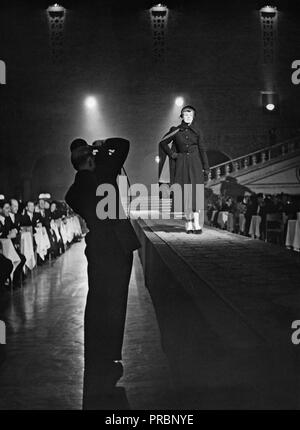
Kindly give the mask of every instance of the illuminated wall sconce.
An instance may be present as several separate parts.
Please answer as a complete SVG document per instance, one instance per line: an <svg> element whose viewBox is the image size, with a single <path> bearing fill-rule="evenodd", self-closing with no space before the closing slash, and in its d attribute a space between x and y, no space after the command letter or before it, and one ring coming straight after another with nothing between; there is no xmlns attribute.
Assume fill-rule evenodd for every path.
<svg viewBox="0 0 300 430"><path fill-rule="evenodd" d="M261 100L263 112L269 114L273 113L278 113L279 111L279 98L277 93L276 92L268 91L262 91L261 94Z"/></svg>
<svg viewBox="0 0 300 430"><path fill-rule="evenodd" d="M41 194L40 193L38 197L39 199L43 199L47 200L51 199L51 194L49 193L42 193Z"/></svg>
<svg viewBox="0 0 300 430"><path fill-rule="evenodd" d="M62 6L56 3L53 5L48 7L47 9L48 23L49 21L50 36L51 52L53 63L57 63L61 62L63 55L63 35L66 13L66 9Z"/></svg>
<svg viewBox="0 0 300 430"><path fill-rule="evenodd" d="M261 16L264 18L275 18L277 14L277 7L275 6L264 6L264 7L260 9Z"/></svg>
<svg viewBox="0 0 300 430"><path fill-rule="evenodd" d="M168 7L159 3L150 9L150 13L151 23L153 35L153 45L154 57L157 62L163 60L165 52L165 35L167 26L168 14L169 12Z"/></svg>
<svg viewBox="0 0 300 430"><path fill-rule="evenodd" d="M263 64L271 64L274 62L275 52L275 42L276 28L278 12L276 7L272 6L266 6L260 9L260 13L262 32L263 56Z"/></svg>

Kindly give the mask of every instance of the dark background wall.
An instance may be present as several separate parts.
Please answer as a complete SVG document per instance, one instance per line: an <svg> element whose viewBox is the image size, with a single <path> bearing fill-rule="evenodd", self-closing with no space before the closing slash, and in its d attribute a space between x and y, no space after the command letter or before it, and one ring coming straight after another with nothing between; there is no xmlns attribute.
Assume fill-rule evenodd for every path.
<svg viewBox="0 0 300 430"><path fill-rule="evenodd" d="M57 198L62 198L73 177L73 171L69 161L69 144L72 139L79 136L91 138L87 125L83 102L86 95L92 94L98 96L101 112L98 138L121 134L131 140L131 151L126 166L131 180L149 184L157 181L157 165L154 159L157 152L157 142L170 125L170 114L176 96L181 95L198 109L198 122L203 130L208 150L221 152L230 158L245 154L268 144L268 129L276 126L279 139L285 139L294 135L299 125L299 88L291 84L291 62L300 58L300 10L291 2L277 2L279 13L275 81L276 89L280 97L280 113L272 115L263 114L260 102L260 91L264 90L262 70L262 45L259 9L265 3L254 1L203 2L185 1L167 2L170 10L166 40L166 52L163 62L156 63L153 58L153 41L148 8L152 5L145 1L119 2L118 1L78 2L67 1L62 3L67 9L64 37L64 55L61 64L53 64L50 51L48 22L46 12L47 2L16 2L4 3L0 17L0 58L7 63L7 85L0 85L0 192L34 198L38 192L49 191ZM171 122L180 122L176 113Z"/></svg>

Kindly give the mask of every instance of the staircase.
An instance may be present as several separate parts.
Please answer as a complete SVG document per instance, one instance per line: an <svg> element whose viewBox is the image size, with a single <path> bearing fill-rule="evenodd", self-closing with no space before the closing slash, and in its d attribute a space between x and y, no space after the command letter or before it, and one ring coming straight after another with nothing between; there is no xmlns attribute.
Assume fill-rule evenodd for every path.
<svg viewBox="0 0 300 430"><path fill-rule="evenodd" d="M279 143L220 164L212 167L210 169L207 187L211 188L215 193L219 194L221 185L229 176L236 179L239 184L245 185L255 192L274 193L278 193L283 192L291 194L300 194L300 136L287 141Z"/></svg>

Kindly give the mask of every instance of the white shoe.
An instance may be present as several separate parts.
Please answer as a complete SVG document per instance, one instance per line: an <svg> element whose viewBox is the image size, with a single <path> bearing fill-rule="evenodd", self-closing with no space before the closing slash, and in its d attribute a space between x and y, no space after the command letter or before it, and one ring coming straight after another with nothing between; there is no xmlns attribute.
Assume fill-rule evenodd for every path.
<svg viewBox="0 0 300 430"><path fill-rule="evenodd" d="M185 227L186 231L188 234L193 233L194 229L193 230L193 225L192 221L188 221L185 223Z"/></svg>
<svg viewBox="0 0 300 430"><path fill-rule="evenodd" d="M194 215L194 221L193 225L194 223L193 229L197 234L201 234L202 232L202 227L200 225L199 220L200 216L199 212L195 212Z"/></svg>

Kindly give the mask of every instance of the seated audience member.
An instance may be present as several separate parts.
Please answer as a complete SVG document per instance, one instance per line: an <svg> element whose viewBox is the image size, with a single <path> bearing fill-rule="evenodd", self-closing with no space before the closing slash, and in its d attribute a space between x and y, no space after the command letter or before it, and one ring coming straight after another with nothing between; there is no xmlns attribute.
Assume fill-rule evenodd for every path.
<svg viewBox="0 0 300 430"><path fill-rule="evenodd" d="M24 256L20 251L20 233L17 227L18 226L18 222L16 218L10 216L11 212L11 208L9 202L5 201L1 202L2 208L2 219L0 223L0 238L6 238L11 239L15 249L21 261L14 271L13 280L13 284L14 288L19 288L21 285L23 273L23 268L25 264L26 260ZM13 210L16 211L16 206Z"/></svg>
<svg viewBox="0 0 300 430"><path fill-rule="evenodd" d="M9 215L12 222L11 225L10 230L16 229L14 230L18 231L16 236L13 240L13 242L16 248L20 249L21 235L20 236L21 226L21 216L19 212L19 202L15 199L11 199L10 202L10 211Z"/></svg>
<svg viewBox="0 0 300 430"><path fill-rule="evenodd" d="M21 217L21 226L26 227L31 227L34 229L37 225L39 221L39 214L35 211L35 207L34 202L29 200L30 201L27 201L25 209L23 214Z"/></svg>
<svg viewBox="0 0 300 430"><path fill-rule="evenodd" d="M45 200L44 204L46 213L48 213L49 216L50 213L50 205L49 201Z"/></svg>
<svg viewBox="0 0 300 430"><path fill-rule="evenodd" d="M59 210L57 206L57 203L54 201L52 201L50 205L50 213L51 219L55 219L53 220L59 219L61 215Z"/></svg>
<svg viewBox="0 0 300 430"><path fill-rule="evenodd" d="M19 233L20 232L21 222L21 216L19 212L19 202L15 199L11 199L10 202L10 211L9 215L12 221L12 225L14 229L15 227Z"/></svg>
<svg viewBox="0 0 300 430"><path fill-rule="evenodd" d="M57 256L63 253L64 251L64 247L63 240L61 236L60 229L56 226L55 233L55 242L56 240L55 247L55 253ZM52 201L50 205L50 211L51 223L52 223L61 218L63 214L63 211L58 208L58 205L56 201Z"/></svg>
<svg viewBox="0 0 300 430"><path fill-rule="evenodd" d="M49 209L46 208L46 201L43 199L39 199L38 204L37 211L39 212L39 216L40 222L43 224L41 225L47 228L45 229L49 229L50 225L50 213Z"/></svg>
<svg viewBox="0 0 300 430"><path fill-rule="evenodd" d="M45 227L50 243L50 248L48 251L48 257L53 256L55 252L56 248L56 246L54 234L52 230L51 229L51 221L50 206L49 202L41 198L38 202L39 220L41 223L43 227Z"/></svg>
<svg viewBox="0 0 300 430"><path fill-rule="evenodd" d="M45 210L49 220L49 227L46 227L50 242L51 246L50 250L49 251L52 257L57 257L59 254L59 247L58 240L53 227L55 227L53 224L54 219L58 219L59 217L58 213L57 211L51 212L51 205L49 201L45 200Z"/></svg>
<svg viewBox="0 0 300 430"><path fill-rule="evenodd" d="M2 200L0 204L2 210L0 220L0 237L3 238L7 238L7 237L12 229L12 221L9 214L10 214L10 204L7 200ZM14 233L15 236L17 234L17 230L15 228Z"/></svg>

